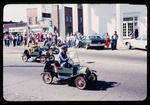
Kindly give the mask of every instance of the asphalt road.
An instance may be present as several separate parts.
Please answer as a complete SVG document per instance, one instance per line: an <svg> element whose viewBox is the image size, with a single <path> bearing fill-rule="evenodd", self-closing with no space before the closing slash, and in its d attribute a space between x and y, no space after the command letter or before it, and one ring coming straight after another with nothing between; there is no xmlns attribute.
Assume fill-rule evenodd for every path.
<svg viewBox="0 0 150 105"><path fill-rule="evenodd" d="M3 98L7 101L144 101L147 96L147 51L137 49L129 50L125 48L121 48L117 50L113 51L109 50L96 50L92 49L88 50L81 48L79 49L69 48L69 51L77 51L79 59L81 65L88 66L89 68L97 71L98 81L92 86L88 86L87 90L80 90L73 86L69 86L68 84L64 83L61 84L56 82L52 84L46 84L42 81L42 77L40 74L43 70L44 64L39 63L39 61L34 62L30 58L28 62L23 62L21 58L23 51L28 47L3 47ZM55 55L57 60L58 55ZM55 77L54 81L58 80Z"/></svg>

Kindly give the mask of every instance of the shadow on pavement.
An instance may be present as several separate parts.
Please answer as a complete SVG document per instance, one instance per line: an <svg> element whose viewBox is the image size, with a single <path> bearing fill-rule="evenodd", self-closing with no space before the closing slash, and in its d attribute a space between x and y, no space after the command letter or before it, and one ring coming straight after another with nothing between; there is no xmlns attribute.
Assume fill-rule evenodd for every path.
<svg viewBox="0 0 150 105"><path fill-rule="evenodd" d="M108 88L112 88L117 87L122 83L114 82L110 81L112 82L101 81L97 81L96 83L92 85L88 84L87 85L86 89L84 90L93 91L107 91ZM58 80L56 83L56 81L51 84L56 85L67 85L68 83L68 86L73 87L75 87L75 85L73 81L63 81L59 80L61 81Z"/></svg>
<svg viewBox="0 0 150 105"><path fill-rule="evenodd" d="M101 81L97 81L96 83L92 85L88 85L86 89L86 90L99 91L107 91L108 88L112 88L117 87L122 83L115 82L111 82Z"/></svg>

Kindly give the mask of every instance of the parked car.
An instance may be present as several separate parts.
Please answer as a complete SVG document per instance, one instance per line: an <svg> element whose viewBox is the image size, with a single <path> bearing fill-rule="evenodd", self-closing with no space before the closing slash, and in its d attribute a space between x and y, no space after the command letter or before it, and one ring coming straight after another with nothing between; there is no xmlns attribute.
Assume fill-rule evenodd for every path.
<svg viewBox="0 0 150 105"><path fill-rule="evenodd" d="M74 81L75 86L79 89L85 89L88 83L91 84L93 84L97 82L97 75L94 73L97 71L93 70L90 70L88 67L84 66L80 66L79 62L75 62L75 60L72 60L77 58L71 58L73 59L69 59L68 62L68 63L73 66L67 68L65 67L60 67L60 65L58 61L56 61L55 60L54 65L49 62L46 62L43 73L41 73L42 77L44 83L48 84L52 84L53 78L55 77L59 79L60 80L64 80L62 81L68 80L69 80L69 79Z"/></svg>
<svg viewBox="0 0 150 105"><path fill-rule="evenodd" d="M147 44L147 35L142 35L140 36L135 39L124 40L124 44L126 45L128 49L130 49L134 47L137 48L146 49L146 51L148 47Z"/></svg>
<svg viewBox="0 0 150 105"><path fill-rule="evenodd" d="M102 38L103 37L96 35L98 36L95 35L93 36L85 36L79 40L79 47L85 47L87 49L91 48L91 47L104 48L106 41L106 40Z"/></svg>

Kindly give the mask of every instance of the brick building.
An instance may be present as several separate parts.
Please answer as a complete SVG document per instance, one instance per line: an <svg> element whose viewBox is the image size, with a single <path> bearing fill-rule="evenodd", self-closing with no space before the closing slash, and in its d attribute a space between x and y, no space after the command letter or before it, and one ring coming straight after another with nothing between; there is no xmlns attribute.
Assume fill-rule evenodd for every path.
<svg viewBox="0 0 150 105"><path fill-rule="evenodd" d="M36 8L30 8L28 9L27 10L27 21L28 29L28 33L31 32L39 33L40 32L48 32L48 30L49 26L46 24L45 24L40 20L38 20L38 9ZM72 8L70 7L65 7L65 31L66 35L68 33L72 33L73 31L73 25ZM54 32L57 32L59 34L61 28L59 26L59 6L57 5L53 5L53 20L54 28ZM82 9L78 9L78 28L79 32L83 34L83 16Z"/></svg>
<svg viewBox="0 0 150 105"><path fill-rule="evenodd" d="M13 33L13 29L14 28L18 28L19 30L20 26L22 29L22 27L26 28L27 24L25 21L25 23L21 21L19 22L15 22L9 21L11 22L3 22L3 33L7 32L11 32L11 29ZM16 31L14 31L14 32L18 32Z"/></svg>

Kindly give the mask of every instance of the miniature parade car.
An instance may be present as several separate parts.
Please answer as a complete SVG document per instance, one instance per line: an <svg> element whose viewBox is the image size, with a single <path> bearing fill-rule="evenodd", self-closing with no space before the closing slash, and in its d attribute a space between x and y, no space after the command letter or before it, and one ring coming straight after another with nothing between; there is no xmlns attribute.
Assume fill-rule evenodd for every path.
<svg viewBox="0 0 150 105"><path fill-rule="evenodd" d="M65 68L67 67L60 67L60 63L59 65L58 61L55 61L53 65L49 62L46 63L44 68L44 72L40 74L43 75L42 78L44 82L44 83L49 84L51 84L53 80L54 77L59 78L57 79L63 80L72 79L74 82L75 86L79 89L85 89L87 85L87 83L92 84L96 82L97 80L97 75L95 73L96 71L95 70L91 70L87 67L83 66L80 66L80 64L73 61L73 59L69 59L69 64L71 64L71 67Z"/></svg>
<svg viewBox="0 0 150 105"><path fill-rule="evenodd" d="M53 49L52 50L53 55L54 54L58 54L59 52L59 48L49 43L48 43L42 48L45 50Z"/></svg>
<svg viewBox="0 0 150 105"><path fill-rule="evenodd" d="M39 48L35 48L35 49L32 53L30 48L29 50L26 49L23 54L22 59L24 62L27 62L29 58L34 57L36 59L38 59L39 58L41 63L45 63L47 60L47 59L52 62L55 60L55 56L52 54L52 50L50 48L47 52L47 50L40 50Z"/></svg>

